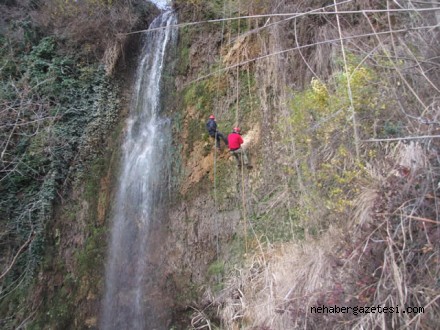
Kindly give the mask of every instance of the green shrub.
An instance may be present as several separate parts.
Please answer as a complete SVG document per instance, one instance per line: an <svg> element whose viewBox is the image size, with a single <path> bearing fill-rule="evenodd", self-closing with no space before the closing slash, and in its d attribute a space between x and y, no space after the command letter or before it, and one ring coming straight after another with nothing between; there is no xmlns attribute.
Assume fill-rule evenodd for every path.
<svg viewBox="0 0 440 330"><path fill-rule="evenodd" d="M350 208L357 193L356 182L367 176L363 163L356 160L352 122L350 109L351 105L347 91L347 76L344 71L334 74L327 83L312 78L310 87L301 92L294 93L291 103L291 114L287 128L293 132L289 139L295 144L296 151L295 160L298 164L299 173L293 168L293 175L300 178L307 186L308 192L315 191L314 203L322 204L332 217L326 220L335 221L344 218ZM371 136L371 129L374 125L373 120L379 116L381 111L380 96L382 86L378 83L377 76L372 69L362 65L358 66L355 57L349 56L349 76L354 108L359 121L359 133L361 137ZM299 212L303 214L302 223L316 224L319 219L323 219L323 214L318 212ZM307 196L301 196L299 205L308 209ZM372 150L365 150L367 157L371 154Z"/></svg>

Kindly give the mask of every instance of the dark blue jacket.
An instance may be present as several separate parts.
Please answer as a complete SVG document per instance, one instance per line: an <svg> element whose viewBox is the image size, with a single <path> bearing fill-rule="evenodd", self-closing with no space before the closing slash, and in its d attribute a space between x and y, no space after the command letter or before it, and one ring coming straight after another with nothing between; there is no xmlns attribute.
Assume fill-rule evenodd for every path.
<svg viewBox="0 0 440 330"><path fill-rule="evenodd" d="M209 119L207 123L206 122L206 127L210 136L215 136L215 134L217 131L217 125L215 120L213 119Z"/></svg>

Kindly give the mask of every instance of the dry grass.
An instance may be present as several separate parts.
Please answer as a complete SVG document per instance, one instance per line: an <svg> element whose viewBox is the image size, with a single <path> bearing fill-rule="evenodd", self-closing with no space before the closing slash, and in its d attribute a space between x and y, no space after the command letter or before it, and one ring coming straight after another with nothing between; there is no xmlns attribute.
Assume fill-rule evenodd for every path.
<svg viewBox="0 0 440 330"><path fill-rule="evenodd" d="M269 247L264 253L264 258L259 254L254 255L246 266L231 275L224 290L210 303L218 307L223 329L291 329L295 328L370 329L377 328L388 329L431 329L440 327L440 291L436 283L440 272L440 228L438 221L436 185L429 184L438 182L438 173L433 177L426 177L428 168L420 166L410 173L390 170L388 177L375 182L376 189L366 188L359 196L353 219L356 229L349 232L332 227L319 240L309 240L301 244L293 243ZM401 312L405 307L424 307L424 313L412 313L327 314L311 314L312 306L343 307L368 306L399 307ZM396 147L394 157L396 168L402 160L412 159L415 154L424 161L418 164L427 164L427 155L416 145Z"/></svg>
<svg viewBox="0 0 440 330"><path fill-rule="evenodd" d="M124 44L126 43L126 36L115 39L113 42L110 42L104 53L102 61L104 64L106 71L107 75L112 75L114 72L119 60L123 53Z"/></svg>
<svg viewBox="0 0 440 330"><path fill-rule="evenodd" d="M297 244L293 243L271 248L266 251L264 259L257 255L253 257L248 265L239 271L237 275L230 278L226 288L214 302L214 304L225 307L220 310L220 317L224 323L222 329L234 329L238 323L245 330L264 325L272 329L291 329L295 324L293 315L302 314L318 299L324 288L331 287L337 277L337 270L334 257L329 251L333 250L336 242L340 240L340 233L331 229L326 237L317 242L309 242L305 244Z"/></svg>

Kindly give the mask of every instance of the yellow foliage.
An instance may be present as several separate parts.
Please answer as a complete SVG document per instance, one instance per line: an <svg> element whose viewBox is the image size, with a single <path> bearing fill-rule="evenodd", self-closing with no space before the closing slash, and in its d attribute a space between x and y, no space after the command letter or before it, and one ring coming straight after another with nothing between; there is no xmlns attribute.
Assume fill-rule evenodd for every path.
<svg viewBox="0 0 440 330"><path fill-rule="evenodd" d="M329 94L326 85L319 80L315 78L312 78L311 85L314 95L316 101L320 107L326 106L328 102Z"/></svg>
<svg viewBox="0 0 440 330"><path fill-rule="evenodd" d="M371 69L357 64L354 58L349 67L348 75L342 72L337 73L326 82L313 78L308 88L303 91L295 93L291 103L290 127L294 130L290 135L295 143L296 151L295 158L299 165L299 173L295 173L306 186L306 192L316 191L314 202L318 201L324 205L334 219L342 219L349 211L359 190L357 183L368 176L367 172L361 162L356 161L356 155L349 111L350 103L347 91L347 78L350 79L355 111L359 113L374 113L381 111L379 106L381 98L377 85L373 83L376 76ZM301 196L301 207L306 217L312 214L306 210L310 205L303 204L305 196ZM376 153L375 149L367 150L368 157L372 158ZM373 125L364 125L368 128Z"/></svg>

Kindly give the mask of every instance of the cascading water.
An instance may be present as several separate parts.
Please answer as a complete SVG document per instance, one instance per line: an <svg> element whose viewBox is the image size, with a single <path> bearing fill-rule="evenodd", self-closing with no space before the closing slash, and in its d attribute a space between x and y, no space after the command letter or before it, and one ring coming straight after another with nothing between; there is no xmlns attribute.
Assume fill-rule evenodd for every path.
<svg viewBox="0 0 440 330"><path fill-rule="evenodd" d="M169 120L160 115L161 80L166 50L175 39L173 26L177 18L168 10L153 21L149 28L165 27L161 29L145 33L144 44L139 63L125 141L123 145L123 155L117 193L112 211L112 228L106 270L106 288L102 308L100 329L163 329L166 325L161 325L155 314L154 298L149 297L149 290L152 286L148 268L149 231L152 223L160 217L162 197L166 191L168 158L171 135Z"/></svg>

